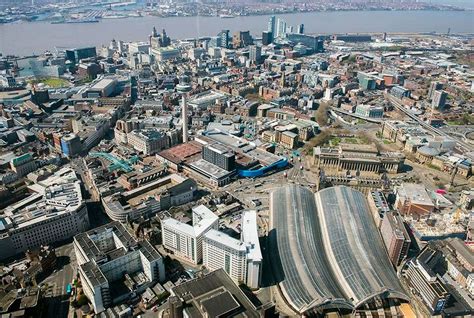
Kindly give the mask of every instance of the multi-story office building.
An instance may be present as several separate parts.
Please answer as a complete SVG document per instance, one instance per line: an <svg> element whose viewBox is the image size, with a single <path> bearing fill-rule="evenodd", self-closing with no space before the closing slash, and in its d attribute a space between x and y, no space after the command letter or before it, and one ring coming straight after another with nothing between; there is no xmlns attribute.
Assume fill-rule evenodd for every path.
<svg viewBox="0 0 474 318"><path fill-rule="evenodd" d="M360 104L356 106L356 114L364 117L371 118L382 118L384 114L384 108L380 106L377 106Z"/></svg>
<svg viewBox="0 0 474 318"><path fill-rule="evenodd" d="M438 314L443 310L450 296L448 291L437 273L432 269L437 266L442 258L442 252L433 249L429 246L426 246L418 256L408 262L408 267L405 274L410 286L412 287L421 298L432 314Z"/></svg>
<svg viewBox="0 0 474 318"><path fill-rule="evenodd" d="M68 135L64 135L61 139L61 146L62 152L65 156L70 157L72 157L78 154L82 151L82 144L79 137L75 134L66 134Z"/></svg>
<svg viewBox="0 0 474 318"><path fill-rule="evenodd" d="M401 217L393 212L387 212L384 216L380 230L382 235L383 240L392 263L395 267L401 264L402 260L406 258L411 242L411 240Z"/></svg>
<svg viewBox="0 0 474 318"><path fill-rule="evenodd" d="M233 36L233 47L235 48L239 48L247 46L253 44L253 40L250 34L250 31L237 31Z"/></svg>
<svg viewBox="0 0 474 318"><path fill-rule="evenodd" d="M173 252L175 256L194 264L197 264L201 262L203 253L203 239L205 234L212 229L218 230L218 218L213 212L203 205L192 208L192 213L193 225L190 225L171 218L166 219L161 222L162 226L162 240L164 248Z"/></svg>
<svg viewBox="0 0 474 318"><path fill-rule="evenodd" d="M11 205L0 213L0 258L5 258L27 250L67 239L88 229L89 223L87 208L81 194L80 182L72 168L66 167L58 171L48 178L30 186L31 195L24 199Z"/></svg>
<svg viewBox="0 0 474 318"><path fill-rule="evenodd" d="M248 211L243 213L242 218L242 233L240 241L216 230L210 230L205 234L203 244L203 263L205 267L211 270L224 269L234 281L247 284L250 288L258 288L260 283L262 257L259 243L256 213L255 211Z"/></svg>
<svg viewBox="0 0 474 318"><path fill-rule="evenodd" d="M277 25L276 24L276 20L275 16L272 16L269 18L267 31L270 33L271 33L270 40L270 44L273 40L273 36L276 34L276 29Z"/></svg>
<svg viewBox="0 0 474 318"><path fill-rule="evenodd" d="M144 240L139 241L134 238L120 222L113 222L103 226L75 236L74 241L74 248L80 276L84 293L92 303L95 313L100 313L113 304L127 299L131 294L143 292L152 283L165 280L165 270L162 256L158 253L148 241ZM122 280L127 289L119 293L111 287L111 283Z"/></svg>
<svg viewBox="0 0 474 318"><path fill-rule="evenodd" d="M400 99L404 98L405 96L406 98L410 97L410 90L407 89L401 86L397 86L399 85L392 87L392 89L390 91L391 94L396 97Z"/></svg>
<svg viewBox="0 0 474 318"><path fill-rule="evenodd" d="M285 20L278 18L277 21L276 29L275 38L284 37L286 36L287 30L287 25Z"/></svg>
<svg viewBox="0 0 474 318"><path fill-rule="evenodd" d="M74 63L78 63L81 59L89 58L97 56L96 48L94 47L87 47L85 48L78 48L66 50L66 58Z"/></svg>
<svg viewBox="0 0 474 318"><path fill-rule="evenodd" d="M432 100L435 92L442 89L443 88L443 84L439 82L435 81L434 81L430 83L430 86L428 94L428 98Z"/></svg>
<svg viewBox="0 0 474 318"><path fill-rule="evenodd" d="M215 143L204 146L202 150L202 158L207 161L227 171L231 171L235 169L235 154L230 148L218 143Z"/></svg>
<svg viewBox="0 0 474 318"><path fill-rule="evenodd" d="M263 31L262 34L262 43L263 45L267 45L271 44L273 40L273 36L272 32L268 31Z"/></svg>
<svg viewBox="0 0 474 318"><path fill-rule="evenodd" d="M397 197L395 202L395 206L402 215L413 215L418 216L427 215L433 212L435 207L431 198L424 186L420 184L404 183L396 189L396 193Z"/></svg>
<svg viewBox="0 0 474 318"><path fill-rule="evenodd" d="M146 155L151 155L156 153L164 149L169 148L169 139L166 133L162 131L155 129L146 129L148 130L134 131L127 134L127 138L128 144L132 146L136 150Z"/></svg>
<svg viewBox="0 0 474 318"><path fill-rule="evenodd" d="M261 46L256 45L252 45L251 47L250 45L249 56L250 61L256 64L260 63L261 59Z"/></svg>
<svg viewBox="0 0 474 318"><path fill-rule="evenodd" d="M224 48L228 48L229 47L230 31L228 30L223 30L217 35L220 37L220 41L219 46Z"/></svg>
<svg viewBox="0 0 474 318"><path fill-rule="evenodd" d="M36 161L35 161L30 153L27 153L20 156L16 157L11 160L10 165L11 169L20 177L24 176L31 172L36 171L37 167Z"/></svg>
<svg viewBox="0 0 474 318"><path fill-rule="evenodd" d="M297 33L288 33L290 34L286 34L286 38L290 41L294 43L300 43L312 49L313 52L315 53L324 51L324 42L322 38L318 36L301 34Z"/></svg>
<svg viewBox="0 0 474 318"><path fill-rule="evenodd" d="M246 260L247 249L245 244L240 240L233 238L222 232L211 229L205 234L203 242L203 265L210 270L224 269L235 282L244 282L246 279L246 271L247 267Z"/></svg>
<svg viewBox="0 0 474 318"><path fill-rule="evenodd" d="M133 220L142 217L149 217L159 211L170 208L172 206L182 205L191 201L197 188L196 181L176 174L172 174L151 182L150 182L126 192L112 194L103 198L102 203L107 214L114 221L126 222L127 219Z"/></svg>
<svg viewBox="0 0 474 318"><path fill-rule="evenodd" d="M433 108L442 109L445 107L448 94L445 91L437 90L433 92L432 102L432 106Z"/></svg>

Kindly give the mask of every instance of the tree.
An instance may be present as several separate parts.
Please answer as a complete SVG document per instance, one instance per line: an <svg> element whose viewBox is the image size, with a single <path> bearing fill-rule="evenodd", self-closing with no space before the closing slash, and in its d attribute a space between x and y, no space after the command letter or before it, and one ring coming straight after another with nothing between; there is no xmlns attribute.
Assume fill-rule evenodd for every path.
<svg viewBox="0 0 474 318"><path fill-rule="evenodd" d="M327 102L321 102L316 112L316 120L321 127L327 126L329 117L328 116L328 110L329 106Z"/></svg>
<svg viewBox="0 0 474 318"><path fill-rule="evenodd" d="M82 294L78 297L77 302L77 307L82 307L84 305L88 304L88 297L87 299L86 295Z"/></svg>

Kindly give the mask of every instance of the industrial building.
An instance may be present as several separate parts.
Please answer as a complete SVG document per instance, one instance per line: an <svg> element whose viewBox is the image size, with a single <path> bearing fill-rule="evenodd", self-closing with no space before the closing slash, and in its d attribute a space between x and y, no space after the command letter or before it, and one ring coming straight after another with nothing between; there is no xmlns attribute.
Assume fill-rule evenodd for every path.
<svg viewBox="0 0 474 318"><path fill-rule="evenodd" d="M270 204L270 220L269 245L272 267L283 296L296 313L303 315L312 315L321 314L333 309L349 313L360 307L384 298L409 301L400 284L388 258L379 234L370 214L368 205L364 195L356 190L343 186L338 186L325 189L314 194L309 190L297 185L288 185L279 188L271 193Z"/></svg>
<svg viewBox="0 0 474 318"><path fill-rule="evenodd" d="M192 225L187 224L171 218L166 219L161 222L162 228L162 240L164 248L172 252L176 256L183 260L195 264L202 262L203 252L203 243L204 235L211 229L217 230L219 218L210 210L203 205L192 208Z"/></svg>
<svg viewBox="0 0 474 318"><path fill-rule="evenodd" d="M127 299L133 293L141 293L154 282L163 282L165 278L165 269L162 257L147 240L135 240L121 223L113 222L103 226L75 236L74 241L74 248L80 276L84 293L91 302L95 313L100 313L113 304Z"/></svg>
<svg viewBox="0 0 474 318"><path fill-rule="evenodd" d="M257 222L257 215L255 211L245 211L242 216L242 232L240 240L233 238L222 232L214 230L210 230L205 234L203 244L203 265L210 270L224 269L235 282L244 283L251 288L259 288L261 274L262 256L259 242Z"/></svg>
<svg viewBox="0 0 474 318"><path fill-rule="evenodd" d="M0 258L5 258L27 250L37 248L41 246L68 239L79 233L86 231L89 227L89 220L86 206L81 193L81 184L73 169L68 166L59 170L48 178L28 187L32 193L24 199L9 206L0 213Z"/></svg>

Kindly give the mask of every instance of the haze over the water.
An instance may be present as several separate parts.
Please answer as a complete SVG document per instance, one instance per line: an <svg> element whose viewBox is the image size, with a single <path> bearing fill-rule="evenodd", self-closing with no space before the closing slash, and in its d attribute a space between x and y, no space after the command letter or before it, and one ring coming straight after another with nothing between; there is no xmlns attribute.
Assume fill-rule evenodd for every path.
<svg viewBox="0 0 474 318"><path fill-rule="evenodd" d="M64 47L99 46L103 44L108 44L113 38L128 41L135 41L146 40L154 25L159 29L165 28L170 36L175 39L180 39L203 36L215 36L221 29L228 29L232 32L240 30L249 30L253 35L260 37L262 31L266 29L269 15L265 16L254 16L238 17L231 19L224 19L217 17L178 17L162 18L149 16L141 18L115 19L105 19L98 23L70 24L51 24L47 22L35 22L31 23L23 22L0 25L0 52L5 54L28 55L34 53L38 54L48 50ZM449 28L452 33L474 33L474 11L346 11L342 12L318 12L277 15L284 18L291 26L304 22L306 33L321 34L365 32L447 32Z"/></svg>

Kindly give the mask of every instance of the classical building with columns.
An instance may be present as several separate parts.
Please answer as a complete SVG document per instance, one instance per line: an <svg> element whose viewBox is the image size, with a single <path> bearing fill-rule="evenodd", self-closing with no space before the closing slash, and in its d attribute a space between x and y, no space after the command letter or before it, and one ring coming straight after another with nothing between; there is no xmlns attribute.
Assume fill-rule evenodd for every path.
<svg viewBox="0 0 474 318"><path fill-rule="evenodd" d="M315 147L313 153L315 165L320 168L332 168L341 171L347 171L345 170L378 173L398 173L403 166L405 158L403 154L396 152L379 152L374 145L341 144L337 147L329 148Z"/></svg>

